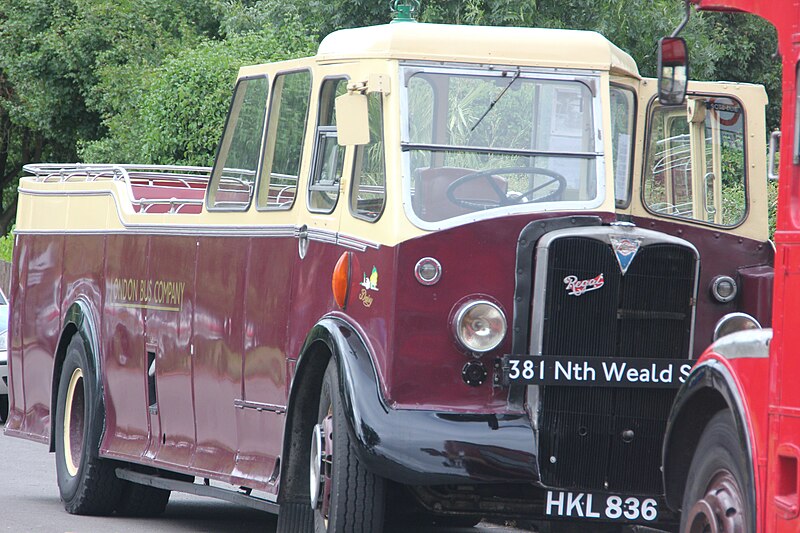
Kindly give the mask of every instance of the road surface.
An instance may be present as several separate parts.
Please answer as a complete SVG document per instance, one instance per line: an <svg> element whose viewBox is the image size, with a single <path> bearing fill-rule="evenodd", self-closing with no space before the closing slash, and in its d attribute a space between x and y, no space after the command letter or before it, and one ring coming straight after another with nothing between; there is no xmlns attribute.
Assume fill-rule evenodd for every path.
<svg viewBox="0 0 800 533"><path fill-rule="evenodd" d="M213 499L173 493L165 513L161 517L148 519L73 516L65 512L59 499L53 454L49 454L45 445L6 436L0 430L0 531L48 533L99 533L168 532L247 533L256 532L275 533L277 516ZM498 533L522 532L523 530L483 523L476 528L437 530L441 532Z"/></svg>

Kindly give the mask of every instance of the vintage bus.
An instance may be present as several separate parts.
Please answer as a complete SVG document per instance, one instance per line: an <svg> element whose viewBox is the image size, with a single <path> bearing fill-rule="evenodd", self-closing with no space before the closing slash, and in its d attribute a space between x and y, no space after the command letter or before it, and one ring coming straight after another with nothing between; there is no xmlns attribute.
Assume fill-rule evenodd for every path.
<svg viewBox="0 0 800 533"><path fill-rule="evenodd" d="M800 343L798 296L800 225L798 218L798 176L800 172L800 68L800 13L797 2L786 0L691 0L701 9L754 13L771 22L777 29L779 54L782 62L783 90L781 129L779 199L775 240L776 247L772 329L738 332L718 340L702 356L678 393L670 415L663 450L664 487L669 507L682 513L681 532L797 532L800 527L800 391L795 382L800 370L797 348ZM682 66L667 65L666 73L686 67L685 57ZM668 75L664 87L672 87L671 79Z"/></svg>
<svg viewBox="0 0 800 533"><path fill-rule="evenodd" d="M9 366L10 411L5 434L43 442L55 453L60 495L69 513L150 515L163 511L171 489L218 497L278 513L280 531L380 531L387 518L470 524L484 517L524 517L544 522L540 527L617 530L625 523L669 527L679 519L662 499L661 446L671 403L694 360L731 319L769 326L773 249L768 237L764 89L754 84L691 82L688 106L659 104L656 80L642 78L632 58L596 32L400 23L338 31L324 38L315 57L241 68L213 168L35 164L20 182L11 299Z"/></svg>

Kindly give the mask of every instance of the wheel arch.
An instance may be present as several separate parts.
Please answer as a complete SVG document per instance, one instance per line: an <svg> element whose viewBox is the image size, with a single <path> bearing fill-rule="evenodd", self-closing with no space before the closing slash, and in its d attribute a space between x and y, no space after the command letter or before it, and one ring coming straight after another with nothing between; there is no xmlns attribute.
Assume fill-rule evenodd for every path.
<svg viewBox="0 0 800 533"><path fill-rule="evenodd" d="M667 504L674 510L680 509L691 463L704 428L714 415L723 410L730 410L745 457L747 485L744 489L752 509L756 509L756 495L754 462L755 452L752 447L751 430L745 414L741 393L733 376L728 368L717 359L707 359L695 367L676 397L669 418L665 435L662 458L664 487ZM750 517L754 529L756 515Z"/></svg>
<svg viewBox="0 0 800 533"><path fill-rule="evenodd" d="M65 314L61 332L54 357L53 371L51 378L51 420L54 420L60 377L69 344L76 334L80 335L90 363L93 377L98 391L97 400L101 408L103 404L103 391L100 359L99 340L97 335L96 314L87 300L79 298L69 306ZM51 423L50 432L50 452L55 452L55 423ZM101 409L95 409L94 413L104 413Z"/></svg>
<svg viewBox="0 0 800 533"><path fill-rule="evenodd" d="M356 326L339 317L327 316L320 320L309 333L299 354L289 393L281 457L280 487L279 502L292 502L306 497L308 489L308 465L305 460L310 449L310 441L304 435L309 435L316 419L324 373L331 358L335 359L339 373L339 389L343 400L349 428L358 442L365 443L365 436L359 434L357 421L360 417L352 399L355 389L365 393L370 386L377 393L377 376L371 354Z"/></svg>

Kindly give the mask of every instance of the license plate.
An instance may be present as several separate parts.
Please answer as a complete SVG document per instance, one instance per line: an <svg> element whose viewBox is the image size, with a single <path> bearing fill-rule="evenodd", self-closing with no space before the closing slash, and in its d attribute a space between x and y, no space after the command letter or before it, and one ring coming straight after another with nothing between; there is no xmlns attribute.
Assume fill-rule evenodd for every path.
<svg viewBox="0 0 800 533"><path fill-rule="evenodd" d="M653 522L657 520L659 515L658 502L655 498L638 497L630 496L557 491L547 491L545 514L552 517L590 519L620 521Z"/></svg>

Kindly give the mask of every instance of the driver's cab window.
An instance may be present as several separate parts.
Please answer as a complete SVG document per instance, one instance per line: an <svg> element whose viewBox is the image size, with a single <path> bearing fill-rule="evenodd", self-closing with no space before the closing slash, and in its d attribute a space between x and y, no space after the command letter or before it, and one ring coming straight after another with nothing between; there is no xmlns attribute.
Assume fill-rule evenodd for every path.
<svg viewBox="0 0 800 533"><path fill-rule="evenodd" d="M650 114L650 133L643 187L644 203L649 210L658 215L690 219L721 226L735 226L742 222L746 214L746 181L744 116L742 104L734 98L717 96L688 96L686 105L664 107L655 102Z"/></svg>
<svg viewBox="0 0 800 533"><path fill-rule="evenodd" d="M311 179L309 186L309 210L313 212L329 213L333 211L336 205L338 198L344 163L345 148L338 145L335 110L335 98L346 93L347 82L345 78L328 79L323 82L320 90L319 111L314 150Z"/></svg>
<svg viewBox="0 0 800 533"><path fill-rule="evenodd" d="M633 90L619 86L612 86L610 90L610 99L612 143L612 164L614 171L615 204L617 208L626 208L630 202L631 180L631 167L633 151L633 136L635 129L635 94Z"/></svg>
<svg viewBox="0 0 800 533"><path fill-rule="evenodd" d="M505 71L469 71L432 69L410 73L406 78L408 126L403 147L410 157L409 189L414 216L424 222L436 222L465 215L478 214L497 209L497 212L543 209L555 202L578 207L598 198L597 168L598 160L592 87L596 80L554 76L550 78L510 69Z"/></svg>

